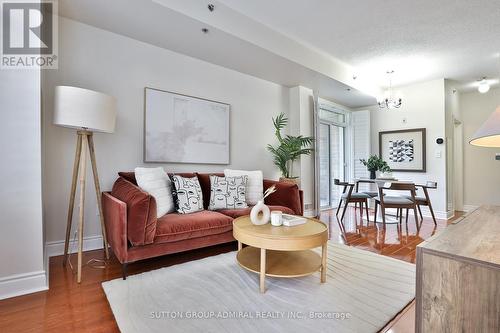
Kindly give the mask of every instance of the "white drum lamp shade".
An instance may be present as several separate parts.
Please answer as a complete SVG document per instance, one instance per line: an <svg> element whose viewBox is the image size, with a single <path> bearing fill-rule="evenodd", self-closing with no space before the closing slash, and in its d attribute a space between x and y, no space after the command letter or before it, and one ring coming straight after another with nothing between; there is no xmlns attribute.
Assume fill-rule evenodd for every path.
<svg viewBox="0 0 500 333"><path fill-rule="evenodd" d="M113 133L115 128L116 112L116 101L114 97L98 92L82 88L67 86L57 86L55 89L55 95L54 106L55 108L53 121L55 125L82 130L86 130L96 132Z"/></svg>
<svg viewBox="0 0 500 333"><path fill-rule="evenodd" d="M479 128L473 136L469 143L472 145L484 147L500 147L500 106L498 106L496 110L492 113L485 123Z"/></svg>

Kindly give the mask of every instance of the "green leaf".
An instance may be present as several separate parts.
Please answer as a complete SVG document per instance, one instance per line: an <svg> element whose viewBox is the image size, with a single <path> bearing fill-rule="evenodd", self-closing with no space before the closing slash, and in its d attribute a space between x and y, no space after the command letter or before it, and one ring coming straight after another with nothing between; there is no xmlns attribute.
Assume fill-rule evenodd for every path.
<svg viewBox="0 0 500 333"><path fill-rule="evenodd" d="M280 170L283 176L288 178L292 176L290 173L290 168L293 161L299 159L301 155L309 155L315 150L310 147L314 142L314 137L294 136L288 135L282 136L281 131L288 125L288 119L284 113L280 113L277 117L272 119L275 130L275 134L280 144L276 147L269 144L266 149L273 155L273 162Z"/></svg>

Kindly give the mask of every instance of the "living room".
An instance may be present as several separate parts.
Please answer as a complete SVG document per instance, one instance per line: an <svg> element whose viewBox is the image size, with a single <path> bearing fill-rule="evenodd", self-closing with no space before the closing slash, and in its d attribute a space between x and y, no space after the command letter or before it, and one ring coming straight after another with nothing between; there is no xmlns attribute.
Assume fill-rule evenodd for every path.
<svg viewBox="0 0 500 333"><path fill-rule="evenodd" d="M499 162L500 49L500 7L493 2L444 1L437 5L428 1L410 4L382 1L356 5L343 1L275 1L63 0L51 1L2 1L3 34L2 55L0 101L7 126L2 135L3 169L0 278L0 328L2 332L75 331L133 332L236 331L439 332L448 324L452 331L498 332L499 271ZM159 177L162 188L152 187L149 177ZM22 38L10 31L20 21ZM31 66L26 60L37 55L40 66ZM25 40L31 50L20 50ZM43 42L31 47L32 38Z"/></svg>

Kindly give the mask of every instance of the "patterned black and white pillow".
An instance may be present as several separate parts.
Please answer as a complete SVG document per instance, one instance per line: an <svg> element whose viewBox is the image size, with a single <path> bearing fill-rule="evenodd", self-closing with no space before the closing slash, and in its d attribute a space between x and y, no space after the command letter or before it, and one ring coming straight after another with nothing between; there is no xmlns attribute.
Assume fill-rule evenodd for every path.
<svg viewBox="0 0 500 333"><path fill-rule="evenodd" d="M171 178L175 188L177 205L177 212L183 214L198 212L203 210L203 199L201 187L197 177L188 178L177 175L172 175Z"/></svg>
<svg viewBox="0 0 500 333"><path fill-rule="evenodd" d="M247 208L245 193L246 191L247 176L229 177L221 177L214 175L210 175L211 193L209 205L209 210L228 209L232 209Z"/></svg>

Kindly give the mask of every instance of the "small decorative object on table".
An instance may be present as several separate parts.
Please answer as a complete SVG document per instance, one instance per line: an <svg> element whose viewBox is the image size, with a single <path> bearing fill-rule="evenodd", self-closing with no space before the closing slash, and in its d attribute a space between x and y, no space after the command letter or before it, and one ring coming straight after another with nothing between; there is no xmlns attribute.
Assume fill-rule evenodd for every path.
<svg viewBox="0 0 500 333"><path fill-rule="evenodd" d="M289 214L284 214L282 215L283 225L286 226L291 227L299 225L304 224L307 222L307 219L303 217L291 215Z"/></svg>
<svg viewBox="0 0 500 333"><path fill-rule="evenodd" d="M262 200L259 200L255 206L252 209L250 213L250 217L251 221L254 225L262 225L268 223L270 218L270 211L269 207L264 204L264 199L268 196L276 191L276 186L274 185L270 187L264 192L264 194ZM261 215L259 214L262 213Z"/></svg>
<svg viewBox="0 0 500 333"><path fill-rule="evenodd" d="M362 159L360 159L360 161L363 165L367 167L367 168L370 173L370 179L375 179L376 177L376 171L380 171L384 173L392 172L391 171L391 170L387 163L381 158L375 155L373 155L368 158L368 160Z"/></svg>
<svg viewBox="0 0 500 333"><path fill-rule="evenodd" d="M272 211L271 214L271 224L274 226L281 226L282 224L282 212L280 211Z"/></svg>

